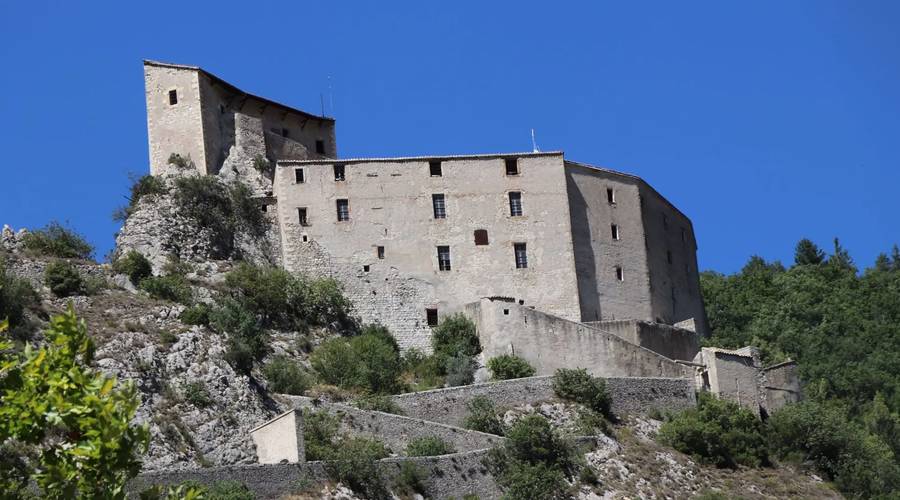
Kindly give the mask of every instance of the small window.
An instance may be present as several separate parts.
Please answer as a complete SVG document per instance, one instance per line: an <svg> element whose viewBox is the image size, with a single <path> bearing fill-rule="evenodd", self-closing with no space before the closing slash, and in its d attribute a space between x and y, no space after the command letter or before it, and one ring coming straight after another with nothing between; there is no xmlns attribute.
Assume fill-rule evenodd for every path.
<svg viewBox="0 0 900 500"><path fill-rule="evenodd" d="M438 310L435 308L426 308L426 320L428 326L438 326Z"/></svg>
<svg viewBox="0 0 900 500"><path fill-rule="evenodd" d="M514 246L515 264L517 269L528 268L527 258L526 243L515 243Z"/></svg>
<svg viewBox="0 0 900 500"><path fill-rule="evenodd" d="M334 171L334 175L335 181L344 181L345 179L345 166L343 165L334 165L333 167Z"/></svg>
<svg viewBox="0 0 900 500"><path fill-rule="evenodd" d="M504 309L503 311L504 315L509 315L509 309Z"/></svg>
<svg viewBox="0 0 900 500"><path fill-rule="evenodd" d="M450 271L451 269L450 246L438 246L437 249L438 262L440 271Z"/></svg>
<svg viewBox="0 0 900 500"><path fill-rule="evenodd" d="M281 136L285 138L288 138L289 136L289 129L285 128L282 128L281 131Z"/></svg>
<svg viewBox="0 0 900 500"><path fill-rule="evenodd" d="M507 176L519 175L518 162L518 158L506 158L505 161L505 171Z"/></svg>
<svg viewBox="0 0 900 500"><path fill-rule="evenodd" d="M488 232L484 229L478 229L474 231L474 237L475 245L479 246L488 245L489 243Z"/></svg>
<svg viewBox="0 0 900 500"><path fill-rule="evenodd" d="M384 259L385 257L385 247L383 246L377 246L376 252L377 254L377 258L380 259Z"/></svg>
<svg viewBox="0 0 900 500"><path fill-rule="evenodd" d="M667 250L666 255L668 264L672 264L673 260L672 253L670 250Z"/></svg>
<svg viewBox="0 0 900 500"><path fill-rule="evenodd" d="M308 242L308 236L305 234L303 234L302 237L302 241L304 242Z"/></svg>
<svg viewBox="0 0 900 500"><path fill-rule="evenodd" d="M621 282L622 281L624 281L624 275L623 268L620 266L616 266L615 269L615 275L617 280Z"/></svg>
<svg viewBox="0 0 900 500"><path fill-rule="evenodd" d="M295 176L295 183L300 184L305 182L304 171L304 169L300 168L294 170Z"/></svg>
<svg viewBox="0 0 900 500"><path fill-rule="evenodd" d="M521 192L509 192L510 216L522 216L523 214L522 199Z"/></svg>
<svg viewBox="0 0 900 500"><path fill-rule="evenodd" d="M349 201L346 199L336 199L337 217L337 221L349 221L350 218L349 213Z"/></svg>
<svg viewBox="0 0 900 500"><path fill-rule="evenodd" d="M325 155L325 145L323 140L316 140L315 143L315 150L317 154Z"/></svg>
<svg viewBox="0 0 900 500"><path fill-rule="evenodd" d="M178 103L178 101L177 90L170 90L168 93L169 103L170 105L174 105Z"/></svg>
<svg viewBox="0 0 900 500"><path fill-rule="evenodd" d="M363 267L363 271L367 273L370 272L370 265L364 265Z"/></svg>
<svg viewBox="0 0 900 500"><path fill-rule="evenodd" d="M266 204L261 204L260 207L261 211L265 213L268 209L268 205Z"/></svg>
<svg viewBox="0 0 900 500"><path fill-rule="evenodd" d="M307 217L307 209L305 208L298 208L298 220L300 225L303 226L307 226L309 225Z"/></svg>
<svg viewBox="0 0 900 500"><path fill-rule="evenodd" d="M442 177L442 163L439 161L433 161L429 163L430 175L433 177Z"/></svg>
<svg viewBox="0 0 900 500"><path fill-rule="evenodd" d="M663 227L666 229L668 229L668 219L667 215L663 215Z"/></svg>
<svg viewBox="0 0 900 500"><path fill-rule="evenodd" d="M433 204L433 211L435 219L442 219L446 218L445 194L432 194Z"/></svg>
<svg viewBox="0 0 900 500"><path fill-rule="evenodd" d="M611 235L613 240L619 240L620 238L619 232L619 228L617 224L611 224Z"/></svg>
<svg viewBox="0 0 900 500"><path fill-rule="evenodd" d="M606 190L608 203L610 204L614 204L616 203L615 198L615 193L614 189L610 188L607 188Z"/></svg>

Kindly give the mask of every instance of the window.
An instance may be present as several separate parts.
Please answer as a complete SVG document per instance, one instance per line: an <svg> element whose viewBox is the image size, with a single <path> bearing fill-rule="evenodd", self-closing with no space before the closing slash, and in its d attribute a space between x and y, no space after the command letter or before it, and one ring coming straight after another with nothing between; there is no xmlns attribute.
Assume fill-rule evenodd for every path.
<svg viewBox="0 0 900 500"><path fill-rule="evenodd" d="M261 204L260 207L261 211L265 213L266 211L267 213L268 205L266 204Z"/></svg>
<svg viewBox="0 0 900 500"><path fill-rule="evenodd" d="M673 260L672 256L672 252L669 250L667 250L666 255L668 264L672 264Z"/></svg>
<svg viewBox="0 0 900 500"><path fill-rule="evenodd" d="M522 201L521 192L509 192L510 216L522 216L523 214Z"/></svg>
<svg viewBox="0 0 900 500"><path fill-rule="evenodd" d="M444 194L432 194L434 218L437 219L442 219L446 218L446 213L445 198Z"/></svg>
<svg viewBox="0 0 900 500"><path fill-rule="evenodd" d="M303 226L307 226L309 225L307 217L307 210L304 206L304 208L298 208L298 220L300 225Z"/></svg>
<svg viewBox="0 0 900 500"><path fill-rule="evenodd" d="M429 163L430 175L433 177L442 177L442 163L439 161L433 161Z"/></svg>
<svg viewBox="0 0 900 500"><path fill-rule="evenodd" d="M426 320L428 326L438 326L438 310L435 308L426 308Z"/></svg>
<svg viewBox="0 0 900 500"><path fill-rule="evenodd" d="M363 267L363 271L367 273L370 272L370 265L364 265Z"/></svg>
<svg viewBox="0 0 900 500"><path fill-rule="evenodd" d="M489 244L488 234L487 230L483 229L479 229L474 231L474 235L475 245L480 246Z"/></svg>
<svg viewBox="0 0 900 500"><path fill-rule="evenodd" d="M514 158L506 158L505 161L505 171L507 176L517 175L519 174L518 163L518 159Z"/></svg>
<svg viewBox="0 0 900 500"><path fill-rule="evenodd" d="M505 309L507 308L503 309L504 316L505 315L509 315L509 309Z"/></svg>
<svg viewBox="0 0 900 500"><path fill-rule="evenodd" d="M345 166L343 165L333 165L335 181L344 181L345 179Z"/></svg>
<svg viewBox="0 0 900 500"><path fill-rule="evenodd" d="M170 90L168 93L169 105L173 105L177 104L178 100L177 94L177 90Z"/></svg>
<svg viewBox="0 0 900 500"><path fill-rule="evenodd" d="M347 199L336 199L337 217L337 221L349 221L350 218L349 213L349 203Z"/></svg>
<svg viewBox="0 0 900 500"><path fill-rule="evenodd" d="M304 242L308 242L308 235L304 234L302 236L302 241Z"/></svg>
<svg viewBox="0 0 900 500"><path fill-rule="evenodd" d="M623 268L620 266L616 266L615 269L615 275L617 280L620 281L624 281L624 275Z"/></svg>
<svg viewBox="0 0 900 500"><path fill-rule="evenodd" d="M447 271L451 270L450 250L450 246L438 246L437 249L438 262L440 271Z"/></svg>
<svg viewBox="0 0 900 500"><path fill-rule="evenodd" d="M607 188L606 190L608 203L610 204L614 204L616 203L615 198L615 193L613 189L611 188Z"/></svg>
<svg viewBox="0 0 900 500"><path fill-rule="evenodd" d="M377 246L376 252L377 254L377 258L380 259L384 259L385 257L385 247L383 246Z"/></svg>
<svg viewBox="0 0 900 500"><path fill-rule="evenodd" d="M620 239L619 234L619 228L617 224L611 224L611 235L613 240L618 240Z"/></svg>
<svg viewBox="0 0 900 500"><path fill-rule="evenodd" d="M315 143L315 150L317 154L320 154L324 155L325 153L325 145L323 140L316 140Z"/></svg>
<svg viewBox="0 0 900 500"><path fill-rule="evenodd" d="M304 171L304 169L300 168L294 170L295 176L295 183L300 184L305 182Z"/></svg>
<svg viewBox="0 0 900 500"><path fill-rule="evenodd" d="M282 128L281 131L281 136L285 138L288 138L289 136L289 130L286 128Z"/></svg>
<svg viewBox="0 0 900 500"><path fill-rule="evenodd" d="M526 243L515 243L514 246L515 264L517 269L528 268L527 259Z"/></svg>

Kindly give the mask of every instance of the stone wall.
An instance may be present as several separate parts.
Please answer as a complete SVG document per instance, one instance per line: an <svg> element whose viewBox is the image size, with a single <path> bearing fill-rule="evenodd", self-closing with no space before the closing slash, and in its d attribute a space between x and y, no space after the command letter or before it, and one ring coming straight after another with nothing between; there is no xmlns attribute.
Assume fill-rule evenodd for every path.
<svg viewBox="0 0 900 500"><path fill-rule="evenodd" d="M692 370L652 351L632 344L612 334L512 303L500 300L483 299L479 302L467 305L465 311L475 322L485 360L504 354L514 354L527 360L536 370L536 375L550 375L560 368L585 368L594 375L606 376L693 378Z"/></svg>
<svg viewBox="0 0 900 500"><path fill-rule="evenodd" d="M699 351L699 337L696 332L668 325L637 320L618 320L616 321L588 322L584 324L615 335L633 344L646 348L671 359L691 361Z"/></svg>
<svg viewBox="0 0 900 500"><path fill-rule="evenodd" d="M174 153L192 159L201 173L208 173L201 112L201 93L198 73L190 68L176 65L163 65L145 62L144 67L149 153L150 151L150 174L155 175L170 173L177 169L167 163L169 156ZM170 104L169 91L176 91L177 104Z"/></svg>
<svg viewBox="0 0 900 500"><path fill-rule="evenodd" d="M305 446L303 432L303 416L301 412L293 411L287 411L268 421L250 430L250 434L256 449L257 461L262 464L276 464L285 461L289 463L297 463L305 460Z"/></svg>
<svg viewBox="0 0 900 500"><path fill-rule="evenodd" d="M509 408L557 399L552 389L552 376L540 376L412 393L393 396L393 400L408 416L460 427L468 414L467 403L477 396L487 397L499 408ZM617 415L642 414L655 410L682 410L696 405L694 383L688 379L638 378L605 378L611 397L613 413Z"/></svg>
<svg viewBox="0 0 900 500"><path fill-rule="evenodd" d="M765 401L765 394L761 389L761 383L763 379L756 357L746 349L732 351L715 348L703 348L697 358L707 368L702 375L702 386L719 397L733 401L758 414Z"/></svg>
<svg viewBox="0 0 900 500"><path fill-rule="evenodd" d="M764 388L765 392L765 410L770 414L788 404L797 402L802 399L802 390L798 367L795 361L787 361L763 369L765 384Z"/></svg>

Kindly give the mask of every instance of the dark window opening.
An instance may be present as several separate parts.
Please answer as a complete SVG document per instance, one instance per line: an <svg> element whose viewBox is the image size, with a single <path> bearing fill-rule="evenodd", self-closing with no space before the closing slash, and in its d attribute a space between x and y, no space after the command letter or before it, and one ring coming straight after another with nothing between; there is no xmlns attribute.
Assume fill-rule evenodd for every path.
<svg viewBox="0 0 900 500"><path fill-rule="evenodd" d="M432 194L433 204L434 219L442 219L446 218L445 194Z"/></svg>
<svg viewBox="0 0 900 500"><path fill-rule="evenodd" d="M287 138L289 137L289 131L287 128L283 128L282 127L281 132L282 137Z"/></svg>
<svg viewBox="0 0 900 500"><path fill-rule="evenodd" d="M370 271L370 265L364 265L363 267L363 271L367 273Z"/></svg>
<svg viewBox="0 0 900 500"><path fill-rule="evenodd" d="M450 271L451 269L450 246L437 246L437 253L439 268L440 271Z"/></svg>
<svg viewBox="0 0 900 500"><path fill-rule="evenodd" d="M615 193L613 189L611 188L607 188L606 190L608 203L611 204L615 204Z"/></svg>
<svg viewBox="0 0 900 500"><path fill-rule="evenodd" d="M515 175L519 175L518 162L518 158L506 158L505 161L505 171L507 176Z"/></svg>
<svg viewBox="0 0 900 500"><path fill-rule="evenodd" d="M383 246L377 246L377 251L376 251L378 260L379 259L384 259L385 257L385 247Z"/></svg>
<svg viewBox="0 0 900 500"><path fill-rule="evenodd" d="M169 103L170 105L174 105L178 103L177 91L175 90L170 90L168 93Z"/></svg>
<svg viewBox="0 0 900 500"><path fill-rule="evenodd" d="M672 256L672 252L669 250L667 250L666 255L668 264L672 264L673 260Z"/></svg>
<svg viewBox="0 0 900 500"><path fill-rule="evenodd" d="M528 268L527 258L526 243L515 243L514 246L515 262L516 268Z"/></svg>
<svg viewBox="0 0 900 500"><path fill-rule="evenodd" d="M263 212L267 212L268 206L267 204L262 204L260 207L261 211Z"/></svg>
<svg viewBox="0 0 900 500"><path fill-rule="evenodd" d="M337 215L337 221L349 221L350 218L349 213L349 203L347 199L339 199L336 201Z"/></svg>
<svg viewBox="0 0 900 500"><path fill-rule="evenodd" d="M334 165L333 167L334 171L334 175L335 181L344 181L345 179L345 166L343 165Z"/></svg>
<svg viewBox="0 0 900 500"><path fill-rule="evenodd" d="M623 268L620 266L616 266L615 269L615 275L617 280L620 281L624 281L624 275Z"/></svg>
<svg viewBox="0 0 900 500"><path fill-rule="evenodd" d="M438 310L435 308L426 308L426 320L428 326L438 326Z"/></svg>
<svg viewBox="0 0 900 500"><path fill-rule="evenodd" d="M683 227L681 230L681 239L683 243L686 242L686 231Z"/></svg>
<svg viewBox="0 0 900 500"><path fill-rule="evenodd" d="M519 299L518 302L519 305L524 305L524 301L525 302L523 299Z"/></svg>
<svg viewBox="0 0 900 500"><path fill-rule="evenodd" d="M315 150L317 154L325 154L325 145L323 140L316 140L315 143Z"/></svg>
<svg viewBox="0 0 900 500"><path fill-rule="evenodd" d="M489 244L488 232L484 229L478 229L474 231L474 237L475 245L481 246Z"/></svg>
<svg viewBox="0 0 900 500"><path fill-rule="evenodd" d="M613 240L618 240L620 239L619 234L619 229L618 225L612 223L611 228L611 235Z"/></svg>
<svg viewBox="0 0 900 500"><path fill-rule="evenodd" d="M432 177L442 177L442 163L439 161L433 161L429 162L430 174Z"/></svg>
<svg viewBox="0 0 900 500"><path fill-rule="evenodd" d="M505 309L503 310L504 314L505 315L509 315L509 309Z"/></svg>
<svg viewBox="0 0 900 500"><path fill-rule="evenodd" d="M298 220L300 225L303 226L307 226L309 225L307 217L307 209L305 208L298 208Z"/></svg>
<svg viewBox="0 0 900 500"><path fill-rule="evenodd" d="M509 192L510 216L522 216L523 214L522 197L521 192Z"/></svg>
<svg viewBox="0 0 900 500"><path fill-rule="evenodd" d="M302 234L302 240L303 242L307 242L308 241L308 237L305 233L303 236Z"/></svg>
<svg viewBox="0 0 900 500"><path fill-rule="evenodd" d="M295 183L299 184L305 182L304 171L304 169L300 168L296 169L295 170Z"/></svg>

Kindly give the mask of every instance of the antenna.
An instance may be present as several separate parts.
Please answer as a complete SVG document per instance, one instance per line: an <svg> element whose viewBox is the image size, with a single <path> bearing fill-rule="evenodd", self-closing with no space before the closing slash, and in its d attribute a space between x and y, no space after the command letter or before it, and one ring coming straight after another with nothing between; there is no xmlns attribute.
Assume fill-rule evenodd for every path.
<svg viewBox="0 0 900 500"><path fill-rule="evenodd" d="M531 136L533 148L533 152L536 153L540 152L540 151L536 143L535 134L535 132L533 128L531 130Z"/></svg>
<svg viewBox="0 0 900 500"><path fill-rule="evenodd" d="M332 83L331 77L332 76L328 75L327 80L328 80L329 100L329 107L331 112L331 116L334 117L335 116L334 103Z"/></svg>
<svg viewBox="0 0 900 500"><path fill-rule="evenodd" d="M324 94L322 93L320 93L321 111L321 116L324 117L325 117L325 111L324 98Z"/></svg>

